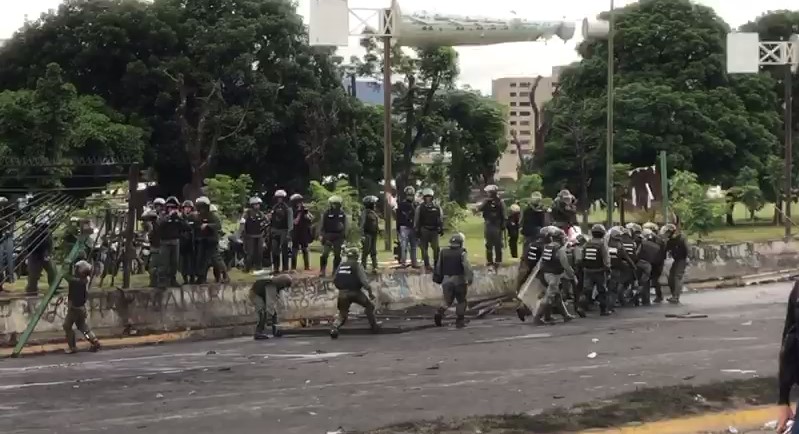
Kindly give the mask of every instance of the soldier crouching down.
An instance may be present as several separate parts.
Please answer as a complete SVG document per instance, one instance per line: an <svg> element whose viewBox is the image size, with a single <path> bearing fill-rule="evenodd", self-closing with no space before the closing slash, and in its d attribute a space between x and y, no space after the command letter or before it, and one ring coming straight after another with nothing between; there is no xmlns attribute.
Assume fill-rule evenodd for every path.
<svg viewBox="0 0 799 434"><path fill-rule="evenodd" d="M371 300L375 298L363 268L359 262L359 252L357 248L349 248L346 252L346 260L336 269L333 282L338 290L338 298L337 303L338 313L330 333L332 339L338 339L340 327L346 323L351 305L355 303L363 307L373 333L380 332L374 313L375 307ZM368 296L364 294L363 289L367 290Z"/></svg>
<svg viewBox="0 0 799 434"><path fill-rule="evenodd" d="M68 303L66 316L63 325L68 346L66 353L71 354L77 352L76 338L73 326L77 327L91 344L91 351L95 352L100 349L100 342L91 330L86 322L87 318L87 313L85 305L88 297L89 276L92 274L92 266L86 261L80 261L74 265L74 276L68 280Z"/></svg>
<svg viewBox="0 0 799 434"><path fill-rule="evenodd" d="M441 251L438 258L433 276L434 282L442 285L443 293L443 302L434 317L434 324L440 327L446 310L456 301L456 328L465 328L465 314L467 306L466 300L468 287L473 282L473 273L468 259L466 250L463 248L464 240L463 234L457 233L450 238L449 247Z"/></svg>
<svg viewBox="0 0 799 434"><path fill-rule="evenodd" d="M291 287L292 283L290 276L284 274L273 276L268 271L255 274L257 278L256 282L251 287L249 296L252 303L255 305L257 321L254 336L254 340L264 340L269 338L264 328L271 326L273 337L280 337L282 334L278 327L277 307L280 291Z"/></svg>

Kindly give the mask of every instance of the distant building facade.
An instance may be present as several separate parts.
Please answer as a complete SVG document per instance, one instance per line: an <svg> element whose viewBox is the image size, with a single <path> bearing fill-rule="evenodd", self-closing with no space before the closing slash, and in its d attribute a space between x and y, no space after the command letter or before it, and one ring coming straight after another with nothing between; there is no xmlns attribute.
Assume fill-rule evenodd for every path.
<svg viewBox="0 0 799 434"><path fill-rule="evenodd" d="M535 143L535 131L532 106L530 99L530 93L537 77L506 77L494 79L492 83L492 96L495 101L507 108L506 136L508 145L498 164L497 179L517 179L517 168L521 157L513 141L512 131L515 131L523 155L530 155L542 147L543 143ZM535 100L539 108L551 99L557 84L558 76L562 67L555 67L551 76L542 77L536 89Z"/></svg>
<svg viewBox="0 0 799 434"><path fill-rule="evenodd" d="M366 104L375 105L383 105L384 98L383 91L383 82L378 80L358 77L355 81L355 96L361 101ZM352 95L353 93L351 77L345 76L342 82L342 84L347 93Z"/></svg>

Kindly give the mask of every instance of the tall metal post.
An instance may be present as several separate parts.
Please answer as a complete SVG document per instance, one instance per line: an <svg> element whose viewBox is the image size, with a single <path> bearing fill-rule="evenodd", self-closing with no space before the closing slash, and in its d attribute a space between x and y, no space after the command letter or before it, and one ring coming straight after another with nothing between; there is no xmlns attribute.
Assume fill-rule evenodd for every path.
<svg viewBox="0 0 799 434"><path fill-rule="evenodd" d="M134 163L130 166L128 177L128 208L125 235L125 240L123 270L123 288L130 288L131 282L131 264L135 257L134 248L134 240L136 216L136 204L134 198L138 188L139 165Z"/></svg>
<svg viewBox="0 0 799 434"><path fill-rule="evenodd" d="M606 177L607 227L613 226L614 196L613 163L614 159L613 155L614 127L614 88L615 58L614 49L615 27L615 8L614 0L610 0L610 7L609 28L608 41L608 57L607 61L608 65L607 100L607 127L606 150Z"/></svg>
<svg viewBox="0 0 799 434"><path fill-rule="evenodd" d="M666 151L660 151L659 159L660 161L661 197L662 212L664 217L664 224L669 224L669 193L668 186L667 163L667 156Z"/></svg>
<svg viewBox="0 0 799 434"><path fill-rule="evenodd" d="M384 218L385 226L384 231L385 251L391 251L393 246L392 239L392 214L393 210L388 199L391 195L392 165L392 102L391 59L391 37L387 35L384 39L384 61L383 70L384 106L384 212Z"/></svg>
<svg viewBox="0 0 799 434"><path fill-rule="evenodd" d="M785 67L784 90L785 96L784 120L785 160L785 188L785 235L786 238L790 238L793 224L791 219L792 195L792 162L793 158L792 131L792 67L791 63L786 63Z"/></svg>

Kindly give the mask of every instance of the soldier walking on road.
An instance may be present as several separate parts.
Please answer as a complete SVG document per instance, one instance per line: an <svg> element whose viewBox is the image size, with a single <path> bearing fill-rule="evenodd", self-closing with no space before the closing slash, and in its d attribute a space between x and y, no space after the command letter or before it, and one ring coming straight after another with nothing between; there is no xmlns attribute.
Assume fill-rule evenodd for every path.
<svg viewBox="0 0 799 434"><path fill-rule="evenodd" d="M608 297L608 308L611 313L615 310L616 303L623 297L625 283L634 278L634 272L636 265L624 244L623 237L626 231L623 227L615 226L609 230L608 248L611 261L611 271L609 280Z"/></svg>
<svg viewBox="0 0 799 434"><path fill-rule="evenodd" d="M195 258L196 251L195 244L196 223L197 217L194 211L194 205L192 201L187 200L182 203L182 210L183 228L180 241L180 272L183 278L184 284L192 284L196 283Z"/></svg>
<svg viewBox="0 0 799 434"><path fill-rule="evenodd" d="M147 266L149 275L149 287L157 287L159 283L159 279L160 255L161 249L160 232L157 227L160 216L159 210L163 208L164 199L156 198L153 202L153 207L144 212L141 217L144 228L147 234L147 238L150 244L150 253Z"/></svg>
<svg viewBox="0 0 799 434"><path fill-rule="evenodd" d="M652 265L649 281L651 286L654 287L655 295L654 303L660 303L663 301L663 297L660 282L667 253L666 252L666 244L663 238L659 233L659 228L657 224L650 222L648 222L643 225L643 229L648 229L655 235L651 240L657 244L659 248L659 252L656 261Z"/></svg>
<svg viewBox="0 0 799 434"><path fill-rule="evenodd" d="M520 225L521 209L519 205L514 203L510 207L510 212L506 224L506 228L508 236L508 242L512 258L518 258L518 250Z"/></svg>
<svg viewBox="0 0 799 434"><path fill-rule="evenodd" d="M342 207L342 198L339 196L332 196L328 199L329 205L329 209L322 215L321 228L321 239L323 246L323 250L320 259L320 276L325 277L329 257L331 252L334 256L333 269L337 270L341 262L341 251L346 238L347 228L347 217Z"/></svg>
<svg viewBox="0 0 799 434"><path fill-rule="evenodd" d="M266 215L261 209L262 203L262 199L258 197L251 197L249 200L249 207L240 219L240 231L244 243L245 257L245 272L256 271L261 270L263 266L264 246L264 229L266 225Z"/></svg>
<svg viewBox="0 0 799 434"><path fill-rule="evenodd" d="M366 196L363 200L364 206L364 210L361 216L360 228L362 232L362 250L361 263L364 269L366 269L367 257L371 258L371 272L377 273L377 240L379 228L379 218L375 210L375 206L379 199L375 196Z"/></svg>
<svg viewBox="0 0 799 434"><path fill-rule="evenodd" d="M456 301L456 328L465 328L465 314L467 306L467 287L473 283L473 274L467 253L463 246L465 240L463 234L457 233L452 236L449 241L449 247L442 250L436 264L436 268L432 278L434 282L442 285L443 295L443 301L434 317L434 324L440 327L447 309Z"/></svg>
<svg viewBox="0 0 799 434"><path fill-rule="evenodd" d="M176 277L179 270L180 256L180 240L185 228L184 221L179 213L179 202L177 198L173 197L169 197L165 202L166 211L160 216L157 225L161 246L160 253L158 258L159 264L159 270L158 287L165 288L168 286L177 287L179 284Z"/></svg>
<svg viewBox="0 0 799 434"><path fill-rule="evenodd" d="M277 306L279 302L279 292L292 286L292 278L285 274L274 276L267 271L256 272L256 280L251 287L249 296L251 301L255 307L257 321L254 334L254 340L264 340L269 338L265 330L266 327L271 327L273 337L280 337L282 334L278 326Z"/></svg>
<svg viewBox="0 0 799 434"><path fill-rule="evenodd" d="M428 248L432 248L433 252L433 261L438 260L439 248L439 238L443 233L443 213L440 207L433 202L434 194L432 189L427 188L422 191L423 199L423 203L416 208L414 223L415 231L419 235L422 257L425 267L428 271L432 271L430 256Z"/></svg>
<svg viewBox="0 0 799 434"><path fill-rule="evenodd" d="M495 185L487 185L484 190L488 194L488 198L482 203L478 209L481 212L484 219L484 233L486 253L486 265L496 267L502 263L503 235L507 214L503 203L499 197L498 187Z"/></svg>
<svg viewBox="0 0 799 434"><path fill-rule="evenodd" d="M540 192L534 192L531 196L531 200L529 206L524 210L521 221L521 232L524 237L523 253L527 251L527 246L538 238L541 231L546 225L546 220L547 214L542 202L543 198Z"/></svg>
<svg viewBox="0 0 799 434"><path fill-rule="evenodd" d="M657 263L660 257L661 247L656 241L658 236L648 229L644 229L641 234L641 239L637 254L638 261L637 266L638 281L639 285L638 295L641 299L641 304L648 307L651 303L651 285L650 278L652 274L653 264Z"/></svg>
<svg viewBox="0 0 799 434"><path fill-rule="evenodd" d="M373 333L380 332L374 313L375 307L372 302L375 298L371 287L364 270L359 263L359 255L358 248L347 248L346 259L336 270L333 282L338 290L338 296L337 303L338 313L330 333L332 339L338 339L340 329L347 321L350 307L354 303L362 306ZM362 291L366 289L367 295Z"/></svg>
<svg viewBox="0 0 799 434"><path fill-rule="evenodd" d="M687 264L689 248L685 236L677 230L676 226L672 224L665 224L661 231L666 239L666 249L669 255L674 259L669 274L668 282L671 292L671 296L667 301L673 304L679 304L681 294L683 287L683 280Z"/></svg>
<svg viewBox="0 0 799 434"><path fill-rule="evenodd" d="M610 269L611 263L609 252L606 244L604 238L606 232L604 226L600 224L595 224L591 229L591 234L592 238L584 245L576 259L582 269L583 277L583 281L582 292L579 296L577 306L583 312L587 311L592 301L595 288L600 308L600 315L605 316L609 315L608 308L607 275Z"/></svg>
<svg viewBox="0 0 799 434"><path fill-rule="evenodd" d="M275 203L272 210L270 231L272 250L272 256L273 268L278 274L281 270L288 273L289 269L291 250L291 245L292 241L290 237L293 227L294 218L292 209L286 201L287 193L283 190L277 190L274 195Z"/></svg>
<svg viewBox="0 0 799 434"><path fill-rule="evenodd" d="M313 240L312 228L313 216L305 206L303 196L299 194L293 194L290 199L293 211L294 219L291 237L292 241L291 269L296 271L298 258L298 253L302 253L304 270L310 270L310 261L308 247Z"/></svg>
<svg viewBox="0 0 799 434"><path fill-rule="evenodd" d="M534 315L534 323L539 324L545 324L541 317L547 317L549 313L559 313L563 318L564 322L572 321L573 317L567 311L561 292L561 286L562 280L569 280L573 282L577 280L566 251L566 235L562 229L555 227L549 227L548 233L551 238L542 251L540 273L543 273L543 279L546 284L544 299L539 305Z"/></svg>
<svg viewBox="0 0 799 434"><path fill-rule="evenodd" d="M87 311L85 305L88 295L89 278L92 272L92 266L86 261L78 261L74 267L74 275L68 279L67 310L63 325L68 346L66 353L71 355L77 351L76 338L73 326L79 330L91 344L91 351L95 352L100 349L100 342L87 324Z"/></svg>
<svg viewBox="0 0 799 434"><path fill-rule="evenodd" d="M410 257L411 265L414 269L418 267L417 255L418 253L417 233L415 229L414 222L417 206L415 200L415 189L410 186L404 188L405 198L397 204L396 215L396 223L400 247L399 263L404 267L407 266L406 258Z"/></svg>

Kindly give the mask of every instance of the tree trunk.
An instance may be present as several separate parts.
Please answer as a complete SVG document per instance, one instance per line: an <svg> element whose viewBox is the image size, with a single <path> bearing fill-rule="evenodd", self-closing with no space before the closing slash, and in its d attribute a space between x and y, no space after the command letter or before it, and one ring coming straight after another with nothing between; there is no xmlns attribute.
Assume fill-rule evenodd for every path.
<svg viewBox="0 0 799 434"><path fill-rule="evenodd" d="M414 101L415 101L416 90L415 77L409 74L408 79L408 89L406 97L406 116L405 135L404 140L402 165L397 178L397 187L399 191L405 188L408 184L410 176L412 159L414 150L414 136L413 132L416 122Z"/></svg>
<svg viewBox="0 0 799 434"><path fill-rule="evenodd" d="M754 222L755 220L755 211L753 210L749 210L750 214L750 221Z"/></svg>
<svg viewBox="0 0 799 434"><path fill-rule="evenodd" d="M625 226L625 205L624 196L620 196L618 200L619 206L620 222L621 226Z"/></svg>
<svg viewBox="0 0 799 434"><path fill-rule="evenodd" d="M781 211L783 206L783 201L779 198L774 205L774 213L772 223L775 225L782 225L783 223L782 215Z"/></svg>
<svg viewBox="0 0 799 434"><path fill-rule="evenodd" d="M729 208L726 214L726 225L729 226L735 226L734 220L733 218L733 214L732 210L729 210Z"/></svg>

